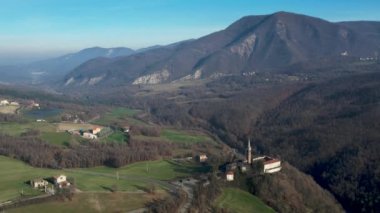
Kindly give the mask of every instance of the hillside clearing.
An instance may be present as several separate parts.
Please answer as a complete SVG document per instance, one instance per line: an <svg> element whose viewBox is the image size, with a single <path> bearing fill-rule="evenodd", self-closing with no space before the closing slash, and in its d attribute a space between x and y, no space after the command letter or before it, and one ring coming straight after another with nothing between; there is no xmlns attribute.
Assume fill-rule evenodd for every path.
<svg viewBox="0 0 380 213"><path fill-rule="evenodd" d="M218 208L223 208L227 209L232 212L241 213L267 213L276 212L271 208L269 207L258 198L255 196L245 191L235 188L225 188L220 196L216 199L215 204Z"/></svg>

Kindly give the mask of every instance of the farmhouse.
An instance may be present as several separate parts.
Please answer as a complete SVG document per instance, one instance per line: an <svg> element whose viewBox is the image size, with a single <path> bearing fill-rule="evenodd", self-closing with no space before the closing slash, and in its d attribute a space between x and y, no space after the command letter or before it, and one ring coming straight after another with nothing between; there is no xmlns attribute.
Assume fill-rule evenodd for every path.
<svg viewBox="0 0 380 213"><path fill-rule="evenodd" d="M208 158L206 154L200 154L197 158L199 162L202 162L200 163L206 162Z"/></svg>
<svg viewBox="0 0 380 213"><path fill-rule="evenodd" d="M90 139L97 139L97 136L94 134L88 132L84 132L83 134L83 138Z"/></svg>
<svg viewBox="0 0 380 213"><path fill-rule="evenodd" d="M232 171L228 171L226 174L226 180L229 181L234 181L234 172Z"/></svg>
<svg viewBox="0 0 380 213"><path fill-rule="evenodd" d="M67 177L66 176L61 174L62 175L54 176L53 178L54 180L54 184L59 184L66 181Z"/></svg>
<svg viewBox="0 0 380 213"><path fill-rule="evenodd" d="M13 106L17 106L21 105L17 102L13 102L15 101L9 103L11 104L9 105Z"/></svg>
<svg viewBox="0 0 380 213"><path fill-rule="evenodd" d="M125 133L129 133L130 131L130 126L127 125L123 127L124 134Z"/></svg>
<svg viewBox="0 0 380 213"><path fill-rule="evenodd" d="M0 101L0 106L2 106L9 105L9 101L5 99Z"/></svg>
<svg viewBox="0 0 380 213"><path fill-rule="evenodd" d="M67 180L67 177L66 176L61 174L62 175L55 176L53 177L54 183L54 184L60 188L64 188L70 186L70 184Z"/></svg>
<svg viewBox="0 0 380 213"><path fill-rule="evenodd" d="M44 187L48 185L48 182L46 180L39 178L40 179L35 179L30 181L31 186L34 188L40 188Z"/></svg>
<svg viewBox="0 0 380 213"><path fill-rule="evenodd" d="M97 128L94 128L91 130L92 134L96 135L97 134L102 130L100 127L95 127Z"/></svg>

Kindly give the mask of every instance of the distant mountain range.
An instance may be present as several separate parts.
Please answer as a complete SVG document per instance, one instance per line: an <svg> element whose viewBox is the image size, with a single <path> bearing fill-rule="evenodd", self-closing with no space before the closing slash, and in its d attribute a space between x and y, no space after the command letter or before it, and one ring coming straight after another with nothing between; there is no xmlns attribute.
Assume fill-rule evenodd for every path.
<svg viewBox="0 0 380 213"><path fill-rule="evenodd" d="M190 40L176 45L159 47L132 55L115 58L100 58L88 61L76 68L66 76L61 85L65 88L90 87L96 86L103 87L116 86L132 84L153 84L164 83L181 80L188 80L204 78L214 78L227 75L239 75L252 72L262 72L301 62L323 58L351 56L356 57L373 58L378 57L380 50L380 22L344 22L334 23L321 19L308 16L284 12L280 12L270 15L250 16L244 17L223 30L194 40Z"/></svg>
<svg viewBox="0 0 380 213"><path fill-rule="evenodd" d="M136 51L129 48L120 47L116 48L108 48L94 47L90 48L84 49L78 52L69 54L54 58L35 62L24 65L16 66L6 66L0 67L0 73L2 73L2 78L0 78L0 81L17 82L36 83L43 83L50 80L56 81L62 78L76 67L85 62L91 59L100 57L109 58L113 58L121 56L127 56L135 53Z"/></svg>

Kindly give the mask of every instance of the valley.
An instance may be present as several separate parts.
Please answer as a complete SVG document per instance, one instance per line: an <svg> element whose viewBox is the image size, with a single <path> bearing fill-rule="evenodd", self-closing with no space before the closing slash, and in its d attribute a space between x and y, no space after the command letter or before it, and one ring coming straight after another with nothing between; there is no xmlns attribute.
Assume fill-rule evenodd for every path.
<svg viewBox="0 0 380 213"><path fill-rule="evenodd" d="M380 126L380 21L356 21L334 22L315 17L289 12L276 12L268 15L244 16L221 30L190 40L138 49L93 47L45 60L14 66L0 66L0 211L9 212L192 212L232 213L237 212L376 212L380 207L380 158L379 154Z"/></svg>

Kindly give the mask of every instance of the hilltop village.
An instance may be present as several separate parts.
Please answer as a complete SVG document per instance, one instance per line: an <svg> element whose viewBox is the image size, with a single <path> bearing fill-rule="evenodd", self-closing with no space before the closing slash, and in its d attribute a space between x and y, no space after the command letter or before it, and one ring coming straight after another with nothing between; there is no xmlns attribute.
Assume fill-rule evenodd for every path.
<svg viewBox="0 0 380 213"><path fill-rule="evenodd" d="M248 139L246 150L245 158L241 159L238 158L232 162L229 162L221 166L221 171L223 171L225 175L225 179L228 181L234 181L235 174L238 170L242 173L246 173L252 171L256 173L267 174L275 173L281 171L281 160L268 156L258 156L254 157L252 154L251 142Z"/></svg>

